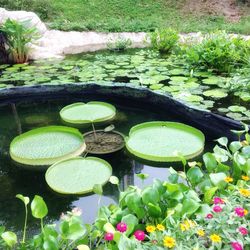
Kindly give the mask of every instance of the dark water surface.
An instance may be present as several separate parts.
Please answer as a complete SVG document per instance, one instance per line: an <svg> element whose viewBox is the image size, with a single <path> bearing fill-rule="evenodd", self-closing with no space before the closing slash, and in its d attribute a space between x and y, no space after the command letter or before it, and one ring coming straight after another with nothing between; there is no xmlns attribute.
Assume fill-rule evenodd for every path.
<svg viewBox="0 0 250 250"><path fill-rule="evenodd" d="M39 98L33 99L23 98L22 101L18 100L11 100L6 103L0 103L0 225L6 226L8 230L14 230L20 233L23 227L24 211L24 206L19 200L15 198L16 194L20 193L31 198L36 194L42 196L48 205L49 213L45 221L51 223L58 221L62 212L70 210L76 206L82 209L84 222L88 223L93 221L97 212L97 202L99 197L93 193L85 197L73 196L62 196L51 191L46 184L44 176L44 172L34 172L17 168L13 162L9 159L9 146L12 139L16 136L31 129L43 126L52 125L62 125L59 115L60 109L66 105L77 101L81 101L85 102L94 100L107 101L115 105L118 111L114 124L117 130L127 135L131 127L139 123L156 120L173 121L181 121L181 118L171 117L167 113L163 113L159 108L155 107L140 106L140 103L134 103L110 100L106 98L90 96L86 98L74 97L70 96L50 99L46 98ZM118 176L121 182L121 188L125 188L129 185L141 185L141 180L134 174L139 173L146 173L151 176L145 181L144 185L152 183L152 179L155 178L166 180L168 175L167 164L163 167L154 167L149 165L145 165L135 161L127 155L125 151L123 151L108 157L100 157L107 160L113 166L113 175ZM116 187L110 184L106 184L104 188L104 196L100 202L106 205L117 202L118 191ZM40 226L40 222L29 217L28 227L28 231L31 236ZM213 145L212 139L207 137L206 140L206 150L210 150Z"/></svg>

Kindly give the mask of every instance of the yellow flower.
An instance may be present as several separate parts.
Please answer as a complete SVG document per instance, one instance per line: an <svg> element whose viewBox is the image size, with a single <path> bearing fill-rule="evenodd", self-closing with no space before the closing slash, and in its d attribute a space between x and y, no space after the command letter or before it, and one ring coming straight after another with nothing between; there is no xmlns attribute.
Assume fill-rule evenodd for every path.
<svg viewBox="0 0 250 250"><path fill-rule="evenodd" d="M183 223L181 223L180 226L181 231L183 232L189 229L189 227L188 227Z"/></svg>
<svg viewBox="0 0 250 250"><path fill-rule="evenodd" d="M198 236L203 237L205 234L204 230L200 229L198 229L197 232L196 232Z"/></svg>
<svg viewBox="0 0 250 250"><path fill-rule="evenodd" d="M229 176L228 176L223 180L228 183L233 182L233 178L232 178Z"/></svg>
<svg viewBox="0 0 250 250"><path fill-rule="evenodd" d="M210 234L210 238L212 242L216 243L221 242L221 237L220 236L216 234L212 234L211 236Z"/></svg>
<svg viewBox="0 0 250 250"><path fill-rule="evenodd" d="M156 226L158 230L163 231L165 230L165 227L161 224L157 224L157 226Z"/></svg>
<svg viewBox="0 0 250 250"><path fill-rule="evenodd" d="M149 225L146 227L146 231L149 233L151 233L155 231L156 229L156 227L152 225Z"/></svg>
<svg viewBox="0 0 250 250"><path fill-rule="evenodd" d="M165 236L163 240L164 246L168 248L173 248L176 244L175 239L171 237L167 236Z"/></svg>
<svg viewBox="0 0 250 250"><path fill-rule="evenodd" d="M246 189L240 189L239 191L242 196L249 197L250 195L250 190Z"/></svg>
<svg viewBox="0 0 250 250"><path fill-rule="evenodd" d="M184 223L188 229L196 226L196 224L191 220L185 220Z"/></svg>
<svg viewBox="0 0 250 250"><path fill-rule="evenodd" d="M246 209L244 209L244 215L246 216L248 214L248 210Z"/></svg>
<svg viewBox="0 0 250 250"><path fill-rule="evenodd" d="M248 176L246 176L242 175L242 180L247 181L249 181L250 179Z"/></svg>

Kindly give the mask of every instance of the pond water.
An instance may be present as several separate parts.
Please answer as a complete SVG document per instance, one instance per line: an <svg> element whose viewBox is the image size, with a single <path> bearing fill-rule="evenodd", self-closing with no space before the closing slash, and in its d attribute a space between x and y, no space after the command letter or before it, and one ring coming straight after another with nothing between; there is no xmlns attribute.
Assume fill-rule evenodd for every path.
<svg viewBox="0 0 250 250"><path fill-rule="evenodd" d="M158 53L154 51L146 49L133 49L121 53L117 53L106 51L70 56L63 60L51 60L37 61L30 65L0 65L0 89L26 85L26 86L47 84L52 85L64 84L78 82L93 82L97 83L114 82L124 82L130 85L141 85L155 91L168 93L175 98L192 106L212 111L237 120L246 122L250 122L250 94L243 91L230 92L230 83L232 76L219 76L211 71L204 71L197 69L190 71L185 61L175 56L163 57Z"/></svg>
<svg viewBox="0 0 250 250"><path fill-rule="evenodd" d="M118 111L114 124L117 130L127 135L131 127L142 122L155 120L174 121L181 121L181 118L172 117L168 114L162 112L158 107L148 106L142 106L138 103L125 102L122 100L112 100L102 97L91 96L83 98L70 96L50 99L44 97L35 99L27 98L21 100L9 100L8 103L0 103L0 198L0 224L5 226L10 230L14 230L20 233L22 229L24 216L24 209L23 205L19 200L15 198L16 194L20 193L31 198L36 194L41 195L47 203L49 211L46 221L50 223L57 222L62 212L70 210L75 206L80 207L83 211L83 218L84 222L88 223L94 220L97 210L97 202L99 197L94 194L82 197L78 196L63 196L55 193L49 189L45 181L43 172L34 172L18 168L9 158L9 146L12 139L19 134L38 127L50 125L61 125L62 123L59 117L59 112L61 108L73 102L82 101L86 102L92 100L106 101L115 105ZM141 180L134 174L139 173L146 173L151 176L145 181L144 185L151 183L153 178L158 178L166 181L168 175L167 164L163 166L159 167L147 165L137 162L128 156L124 150L111 156L105 157L100 157L107 160L113 166L113 175L118 176L121 182L121 188L125 188L129 185L141 185ZM101 201L101 204L108 204L116 202L118 193L116 187L110 184L106 184L104 188L104 196ZM29 217L28 231L31 236L40 226L39 222ZM211 150L213 145L212 138L206 137L206 150ZM178 163L175 167L180 165Z"/></svg>

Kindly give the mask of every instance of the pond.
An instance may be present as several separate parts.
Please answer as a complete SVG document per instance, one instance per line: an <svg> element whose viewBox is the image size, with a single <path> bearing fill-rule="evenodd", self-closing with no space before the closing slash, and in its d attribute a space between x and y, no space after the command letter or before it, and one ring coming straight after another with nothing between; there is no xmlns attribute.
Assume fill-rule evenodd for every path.
<svg viewBox="0 0 250 250"><path fill-rule="evenodd" d="M164 58L158 53L154 51L146 49L134 49L121 53L117 53L105 51L69 56L62 60L55 60L37 61L29 65L22 65L18 64L13 66L5 65L0 65L0 89L9 88L16 86L47 85L54 85L81 82L85 83L92 82L96 83L115 82L123 82L129 85L138 86L143 86L157 92L163 92L168 94L178 100L196 108L208 110L239 121L250 122L250 101L250 97L249 93L239 91L231 92L229 83L232 77L228 76L217 75L211 71L207 72L197 69L191 70L187 68L187 63L182 59L175 56Z"/></svg>
<svg viewBox="0 0 250 250"><path fill-rule="evenodd" d="M49 211L46 222L50 223L57 222L60 217L61 213L71 210L75 206L80 207L83 211L83 218L84 222L88 223L94 220L97 210L98 196L94 194L82 197L78 196L63 196L55 193L47 187L44 177L44 173L30 171L19 168L10 160L9 153L9 146L12 139L19 134L38 127L50 125L62 125L59 115L61 108L68 104L79 101L87 102L93 100L106 101L114 105L118 111L114 124L117 130L127 135L131 127L139 123L156 120L171 121L177 121L182 122L182 118L170 116L167 112L160 109L156 106L143 104L143 107L140 103L109 98L102 96L93 96L89 95L84 97L75 96L47 98L45 97L27 98L23 97L22 100L15 99L0 103L0 191L0 223L11 230L21 233L24 216L24 211L23 204L14 196L19 193L32 198L36 194L41 195L47 203ZM167 180L168 172L167 167L172 165L156 166L151 166L148 164L143 164L132 159L124 150L120 152L106 157L100 157L107 160L113 166L113 174L119 177L122 189L130 185L136 185L141 186L141 180L135 175L138 173L146 173L151 176L145 181L144 185L151 183L153 178L158 178L163 180ZM100 202L106 205L117 202L118 191L116 187L110 184L106 184L104 188L104 196ZM29 234L33 235L40 226L39 222L29 217L28 230ZM210 150L213 146L213 138L206 136L206 146L205 151ZM179 167L178 163L175 167Z"/></svg>

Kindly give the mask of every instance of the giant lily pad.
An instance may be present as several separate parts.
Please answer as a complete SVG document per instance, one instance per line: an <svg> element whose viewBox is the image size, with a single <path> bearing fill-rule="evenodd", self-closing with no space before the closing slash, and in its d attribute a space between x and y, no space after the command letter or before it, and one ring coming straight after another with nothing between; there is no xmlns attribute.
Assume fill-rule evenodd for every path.
<svg viewBox="0 0 250 250"><path fill-rule="evenodd" d="M47 184L55 191L62 194L85 194L93 191L94 185L98 184L103 185L107 182L112 174L112 168L109 163L99 158L93 157L81 158L83 157L76 157L56 163L50 167L47 171L45 176Z"/></svg>
<svg viewBox="0 0 250 250"><path fill-rule="evenodd" d="M17 162L22 164L35 166L48 165L54 164L55 162L77 156L81 154L85 150L86 146L84 142L82 134L76 129L62 126L49 126L47 127L37 128L22 134L14 138L10 145L10 155L13 160Z"/></svg>
<svg viewBox="0 0 250 250"><path fill-rule="evenodd" d="M180 161L179 154L187 159L190 159L200 154L203 150L204 146L205 138L202 132L190 126L180 123L172 122L168 122L156 121L154 122L148 122L140 124L135 126L130 130L129 137L126 141L126 146L128 151L132 154L140 158L147 160L159 162L169 162Z"/></svg>
<svg viewBox="0 0 250 250"><path fill-rule="evenodd" d="M87 104L81 102L72 104L65 107L60 111L60 115L62 119L63 120L68 123L73 124L82 124L97 123L106 121L110 120L114 118L116 114L116 110L114 106L110 104L104 102L100 102L92 101L92 102L85 103Z"/></svg>

